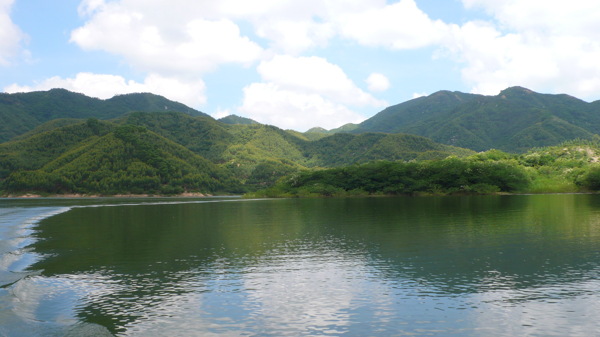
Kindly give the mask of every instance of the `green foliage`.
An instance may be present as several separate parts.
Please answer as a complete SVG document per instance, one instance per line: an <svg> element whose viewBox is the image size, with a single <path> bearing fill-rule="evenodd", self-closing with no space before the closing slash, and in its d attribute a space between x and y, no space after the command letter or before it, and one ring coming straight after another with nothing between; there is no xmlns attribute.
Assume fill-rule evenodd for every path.
<svg viewBox="0 0 600 337"><path fill-rule="evenodd" d="M363 163L375 160L400 160L429 159L442 159L451 155L466 156L474 153L468 150L440 144L423 137L410 135L400 134L367 133L358 135L339 133L334 135L311 142L304 143L303 147L306 159L306 167L331 167L349 165L356 163Z"/></svg>
<svg viewBox="0 0 600 337"><path fill-rule="evenodd" d="M131 94L116 96L107 100L88 97L82 94L70 92L63 89L51 89L53 90L25 93L6 94L0 93L0 142L6 141L32 130L45 122L57 119L84 119L89 118L108 119L115 118L132 111L176 111L196 116L206 115L177 102L171 101L161 96L146 93L140 94Z"/></svg>
<svg viewBox="0 0 600 337"><path fill-rule="evenodd" d="M600 190L600 166L596 165L595 165L591 167L582 175L582 176L580 181L581 185L590 190L592 190L596 191Z"/></svg>
<svg viewBox="0 0 600 337"><path fill-rule="evenodd" d="M17 170L34 170L39 168L58 157L63 153L108 133L115 127L113 124L96 120L89 120L85 122L80 121L76 124L72 124L52 130L36 133L29 137L22 140L9 142L0 144L0 179L4 178L11 172Z"/></svg>
<svg viewBox="0 0 600 337"><path fill-rule="evenodd" d="M360 165L314 171L306 171L283 178L275 187L255 195L273 196L279 193L288 196L320 196L353 195L364 192L371 195L376 194L385 194L389 195L429 193L438 194L483 194L499 192L513 192L526 190L530 181L525 169L515 163L494 161L486 161L452 157L443 160L415 162L396 162L382 161L372 162Z"/></svg>
<svg viewBox="0 0 600 337"><path fill-rule="evenodd" d="M222 192L239 193L243 190L239 181L230 173L185 148L162 137L140 126L123 125L104 135L90 137L84 142L72 147L40 167L29 170L13 170L2 183L2 189L8 193L34 192L39 193L128 194L170 194L186 192L196 192L209 193ZM103 124L96 121L90 120L82 124L92 132Z"/></svg>
<svg viewBox="0 0 600 337"><path fill-rule="evenodd" d="M467 94L456 92L440 91L429 96L419 98L387 108L359 125L353 133L375 132L406 133L428 137L437 142L480 151L494 148L517 153L524 152L533 147L555 145L567 140L576 138L591 139L600 131L599 104L588 103L566 95L552 95L540 94L519 87L505 89L498 96L487 96Z"/></svg>
<svg viewBox="0 0 600 337"><path fill-rule="evenodd" d="M569 141L554 147L539 148L520 155L495 150L479 153L434 142L424 137L402 134L367 133L363 134L339 133L310 142L303 135L264 125L226 125L208 117L169 112L154 113L134 112L109 122L93 118L82 120L56 120L43 125L21 138L0 144L0 190L3 194L33 192L50 193L123 194L168 194L185 192L234 193L264 189L260 195L273 196L339 196L393 194L460 194L508 192L568 192L597 190L595 164L600 158L599 137Z"/></svg>

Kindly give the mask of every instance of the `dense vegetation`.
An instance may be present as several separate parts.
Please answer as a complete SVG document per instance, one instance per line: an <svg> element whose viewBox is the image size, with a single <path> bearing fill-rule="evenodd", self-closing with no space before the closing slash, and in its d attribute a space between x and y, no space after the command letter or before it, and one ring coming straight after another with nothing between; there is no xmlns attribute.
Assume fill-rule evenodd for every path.
<svg viewBox="0 0 600 337"><path fill-rule="evenodd" d="M11 139L0 144L0 195L77 193L84 194L177 194L185 192L214 193L242 193L263 190L255 195L286 196L389 194L436 194L518 192L569 192L600 190L599 138L595 134L600 128L600 102L589 104L565 95L541 95L519 87L507 89L496 97L447 92L440 92L392 107L359 125L350 124L330 131L318 128L302 133L261 124L234 115L219 121L183 105L152 94L137 94L117 96L109 100L100 100L58 89L26 94L0 94L0 123L0 140ZM411 134L395 133L399 130L424 135L452 144L459 144L477 149L488 149L492 143L505 150L512 149L514 154L494 150L478 153L471 150L438 143L428 138ZM524 150L533 145L553 144L579 137L577 141L565 142L559 146Z"/></svg>
<svg viewBox="0 0 600 337"><path fill-rule="evenodd" d="M409 160L421 158L443 158L449 155L465 156L474 152L436 143L426 138L408 135L368 134L359 135L341 134L315 141L311 141L275 127L257 124L245 125L227 125L205 116L193 117L183 113L169 112L152 113L134 112L110 121L103 121L91 118L86 120L65 119L53 120L11 141L0 144L0 193L7 194L37 193L42 194L72 193L89 194L175 194L185 192L216 193L238 193L271 186L281 177L307 168L333 167L379 159L394 160Z"/></svg>
<svg viewBox="0 0 600 337"><path fill-rule="evenodd" d="M539 94L524 88L515 87L504 90L498 96L487 96L444 91L389 107L361 124L352 133L373 132L405 133L425 136L437 142L471 149L477 151L485 151L493 148L511 152L522 153L533 147L550 146L575 138L589 139L600 132L600 102L588 103L567 95L557 95Z"/></svg>
<svg viewBox="0 0 600 337"><path fill-rule="evenodd" d="M105 100L90 97L62 89L53 89L48 91L10 94L0 93L0 142L4 142L33 129L46 122L62 118L73 118L84 119L89 118L108 119L115 118L132 111L176 111L195 116L206 115L183 104L169 100L161 96L145 93L121 95Z"/></svg>
<svg viewBox="0 0 600 337"><path fill-rule="evenodd" d="M256 179L256 175L265 176L260 171L269 166L272 173L269 179L261 182L260 186L270 185L278 178L292 171L305 168L330 167L347 165L381 159L390 160L409 160L421 158L443 158L450 155L463 156L473 154L472 151L436 143L424 137L398 134L374 134L370 133L358 135L338 134L311 142L300 135L271 126L258 124L242 125L225 125L207 117L193 117L176 113L133 113L115 121L119 123L143 126L156 133L182 145L199 155L230 170L243 181Z"/></svg>
<svg viewBox="0 0 600 337"><path fill-rule="evenodd" d="M485 194L503 192L538 193L555 192L583 192L600 190L600 144L596 141L576 140L563 143L559 146L536 149L520 155L510 154L497 150L492 150L463 158L451 157L440 160L406 161L376 161L358 165L312 171L304 171L284 177L274 186L248 195L255 197L295 197L372 195L459 194Z"/></svg>
<svg viewBox="0 0 600 337"><path fill-rule="evenodd" d="M240 182L228 171L193 153L189 150L158 135L142 127L130 125L116 126L95 120L90 120L86 122L53 132L42 133L23 142L8 143L2 156L1 166L2 189L7 193L21 193L25 192L59 194L66 193L97 194L177 194L185 192L195 192L212 193L219 192L240 193L242 189ZM27 160L27 153L34 153L36 160Z"/></svg>

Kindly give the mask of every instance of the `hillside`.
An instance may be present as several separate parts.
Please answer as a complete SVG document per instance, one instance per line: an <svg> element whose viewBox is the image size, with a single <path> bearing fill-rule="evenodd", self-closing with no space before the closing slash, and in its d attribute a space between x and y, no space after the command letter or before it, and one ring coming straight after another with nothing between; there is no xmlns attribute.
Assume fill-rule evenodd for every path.
<svg viewBox="0 0 600 337"><path fill-rule="evenodd" d="M465 156L475 153L469 150L436 143L425 137L403 134L364 133L358 135L339 133L311 142L307 142L303 144L304 153L309 167L337 167L377 160L404 161L430 159L441 159L450 155Z"/></svg>
<svg viewBox="0 0 600 337"><path fill-rule="evenodd" d="M5 143L0 146L0 177L3 190L7 193L20 193L25 192L50 193L119 194L123 193L146 194L167 194L189 192L211 193L218 192L241 192L240 182L230 172L199 156L182 146L144 128L131 125L120 126L95 120L80 123L38 134L21 141Z"/></svg>
<svg viewBox="0 0 600 337"><path fill-rule="evenodd" d="M53 90L25 93L18 93L12 94L0 93L0 142L6 141L23 134L48 121L64 118L73 118L84 119L89 118L108 119L115 118L132 111L175 111L197 116L206 115L183 104L169 100L161 96L145 93L121 95L105 100L90 97L62 89L51 89Z"/></svg>
<svg viewBox="0 0 600 337"><path fill-rule="evenodd" d="M426 138L414 135L373 133L357 134L339 133L313 141L301 137L296 133L283 130L273 126L259 124L245 125L224 125L210 118L188 116L177 113L132 113L114 121L121 123L143 126L190 149L206 158L237 170L242 174L249 174L244 168L250 168L264 160L279 162L283 165L309 167L327 167L345 165L372 160L411 160L420 157L435 157L453 155L462 156L472 154L472 151L436 143Z"/></svg>
<svg viewBox="0 0 600 337"><path fill-rule="evenodd" d="M337 134L312 142L295 134L272 126L258 124L248 125L228 125L203 116L196 117L174 112L134 112L110 121L92 120L55 120L42 125L16 140L0 144L0 190L11 192L32 190L38 183L47 192L61 192L128 193L134 191L132 183L103 183L102 179L132 180L137 174L155 184L142 189L160 192L198 190L202 192L252 190L274 184L280 177L305 168L335 167L374 160L404 160L442 158L452 155L460 156L471 155L472 151L436 143L426 138L411 135L367 134ZM213 184L202 187L182 183L187 177L207 173L214 178ZM161 171L165 167L174 167L175 171ZM90 180L98 182L91 185Z"/></svg>
<svg viewBox="0 0 600 337"><path fill-rule="evenodd" d="M600 137L596 136L593 140L576 140L568 141L556 146L533 149L523 154L509 154L496 149L464 157L448 157L440 160L402 161L373 161L361 164L317 170L299 172L279 181L275 185L247 195L247 197L313 197L336 196L391 195L442 195L453 194L458 195L489 194L509 192L528 193L574 193L600 191Z"/></svg>
<svg viewBox="0 0 600 337"><path fill-rule="evenodd" d="M387 108L359 125L352 133L377 132L406 133L424 136L440 143L481 151L493 148L511 152L523 152L533 147L553 145L575 138L591 139L594 134L600 133L600 102L588 103L567 95L556 95L542 94L520 87L511 87L494 96L487 96L445 91L437 92L429 96L415 99Z"/></svg>

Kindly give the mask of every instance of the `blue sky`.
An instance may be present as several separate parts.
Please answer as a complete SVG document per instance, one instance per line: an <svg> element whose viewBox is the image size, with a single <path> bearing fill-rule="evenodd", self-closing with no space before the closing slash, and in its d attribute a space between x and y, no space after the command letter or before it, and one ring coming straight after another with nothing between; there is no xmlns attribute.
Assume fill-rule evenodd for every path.
<svg viewBox="0 0 600 337"><path fill-rule="evenodd" d="M252 2L240 0L201 1L173 0L0 0L0 91L23 92L61 87L103 99L130 92L153 92L184 103L215 117L235 114L284 128L302 131L314 126L332 128L366 119L388 106L441 90L452 90L492 95L507 87L517 85L545 93L566 93L588 101L600 100L600 13L600 2L589 0L558 1L554 0L394 0L257 0Z"/></svg>

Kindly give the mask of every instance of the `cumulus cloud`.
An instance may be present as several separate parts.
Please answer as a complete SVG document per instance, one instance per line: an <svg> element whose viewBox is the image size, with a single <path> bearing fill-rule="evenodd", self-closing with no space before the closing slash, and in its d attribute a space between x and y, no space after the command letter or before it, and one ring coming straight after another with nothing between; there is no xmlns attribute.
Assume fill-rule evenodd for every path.
<svg viewBox="0 0 600 337"><path fill-rule="evenodd" d="M393 49L413 49L432 45L442 40L447 31L447 25L441 21L431 19L422 10L418 8L414 0L402 0L398 2L384 6L374 7L363 12L341 14L337 20L341 35L347 38L355 40L366 46L381 46Z"/></svg>
<svg viewBox="0 0 600 337"><path fill-rule="evenodd" d="M390 86L390 82L388 78L384 75L379 73L371 73L366 80L366 82L368 86L369 91L376 92L384 91L388 90Z"/></svg>
<svg viewBox="0 0 600 337"><path fill-rule="evenodd" d="M64 88L68 90L85 94L89 96L104 99L110 98L116 95L120 94L144 92L151 92L188 105L194 107L205 103L206 99L204 95L205 85L203 81L199 80L185 82L174 78L167 78L154 74L148 75L142 83L131 80L127 80L121 76L105 74L79 73L73 78L62 78L57 76L45 80L30 86L23 86L16 84L5 87L4 91L9 93L48 90L54 88Z"/></svg>
<svg viewBox="0 0 600 337"><path fill-rule="evenodd" d="M26 39L26 35L20 30L18 26L14 24L10 16L10 10L14 0L0 0L0 66L7 66L21 53L26 53L28 52L22 49L22 42Z"/></svg>
<svg viewBox="0 0 600 337"><path fill-rule="evenodd" d="M368 92L358 87L344 69L326 59L330 45L358 48L376 48L389 57L399 55L406 50L429 48L434 51L433 57L444 57L457 62L463 80L475 93L494 94L508 86L519 85L546 92L566 92L580 97L597 96L600 89L600 24L596 14L600 11L600 2L589 0L574 0L567 3L556 0L461 0L467 10L483 10L488 16L479 15L480 21L449 22L433 19L419 7L417 0L382 0L346 1L340 0L265 0L253 2L237 0L204 1L173 0L168 3L158 0L82 0L78 10L85 23L71 32L70 41L85 50L102 51L119 56L121 60L147 76L142 83L107 77L94 89L92 85L79 84L85 93L98 96L103 90L112 95L111 86L124 91L153 91L196 107L207 102L203 77L224 65L255 67L261 80L246 84L243 90L243 102L237 111L231 105L219 109L243 113L262 122L290 128L306 128L317 125L328 128L363 119L358 109L383 107L387 104L372 95L389 90L390 82L383 74L371 73L363 84ZM6 64L20 52L24 36L10 20L8 13L13 0L0 0L0 64ZM77 83L85 83L82 73L73 78L52 78L31 86L64 85L73 90ZM99 79L109 75L88 74L90 78ZM361 67L367 74L374 70Z"/></svg>
<svg viewBox="0 0 600 337"><path fill-rule="evenodd" d="M341 68L319 57L295 57L283 55L277 55L271 60L262 62L258 67L258 71L264 81L260 83L254 83L244 88L244 101L239 111L253 119L264 123L277 125L281 127L303 130L316 126L328 128L334 128L349 122L360 122L365 118L350 108L363 106L382 107L387 105L386 101L379 100L359 88L347 76Z"/></svg>
<svg viewBox="0 0 600 337"><path fill-rule="evenodd" d="M268 61L263 61L258 67L258 71L263 80L277 84L286 89L308 93L318 94L335 101L345 104L356 105L360 106L371 105L378 106L386 103L376 99L371 95L358 88L347 76L340 67L329 62L323 58L314 56L308 57L294 57L286 55L278 55Z"/></svg>
<svg viewBox="0 0 600 337"><path fill-rule="evenodd" d="M172 9L175 4L169 4L163 14L171 19L159 18L160 11L155 2L124 1L107 3L97 0L89 0L80 5L80 13L92 16L84 25L74 30L71 35L71 40L85 50L100 50L122 56L133 66L142 70L160 74L164 76L197 76L215 69L220 65L230 63L249 65L260 57L263 49L256 43L242 35L237 24L227 18L215 19L208 19L199 13L196 17L184 12L189 9L187 5L179 7L182 15L178 18Z"/></svg>
<svg viewBox="0 0 600 337"><path fill-rule="evenodd" d="M310 20L296 21L274 20L263 20L257 26L256 31L258 36L265 38L271 41L271 45L275 50L295 55L299 54L304 51L318 46L321 47L326 46L329 40L335 35L335 31L330 23L318 23Z"/></svg>
<svg viewBox="0 0 600 337"><path fill-rule="evenodd" d="M462 0L466 8L482 8L491 16L491 20L484 22L468 22L460 27L454 26L444 45L465 64L462 70L464 80L473 86L472 92L494 94L508 86L521 85L540 91L571 93L580 97L587 97L600 91L600 63L596 62L600 56L600 21L595 13L600 12L600 3L596 1L577 0L567 3L560 1L517 1Z"/></svg>
<svg viewBox="0 0 600 337"><path fill-rule="evenodd" d="M348 122L358 123L365 119L364 117L345 106L327 99L318 94L295 91L283 88L273 83L253 83L244 88L244 103L239 109L240 113L262 123L276 125L280 127L304 131L315 126L320 126L328 129L338 127Z"/></svg>

